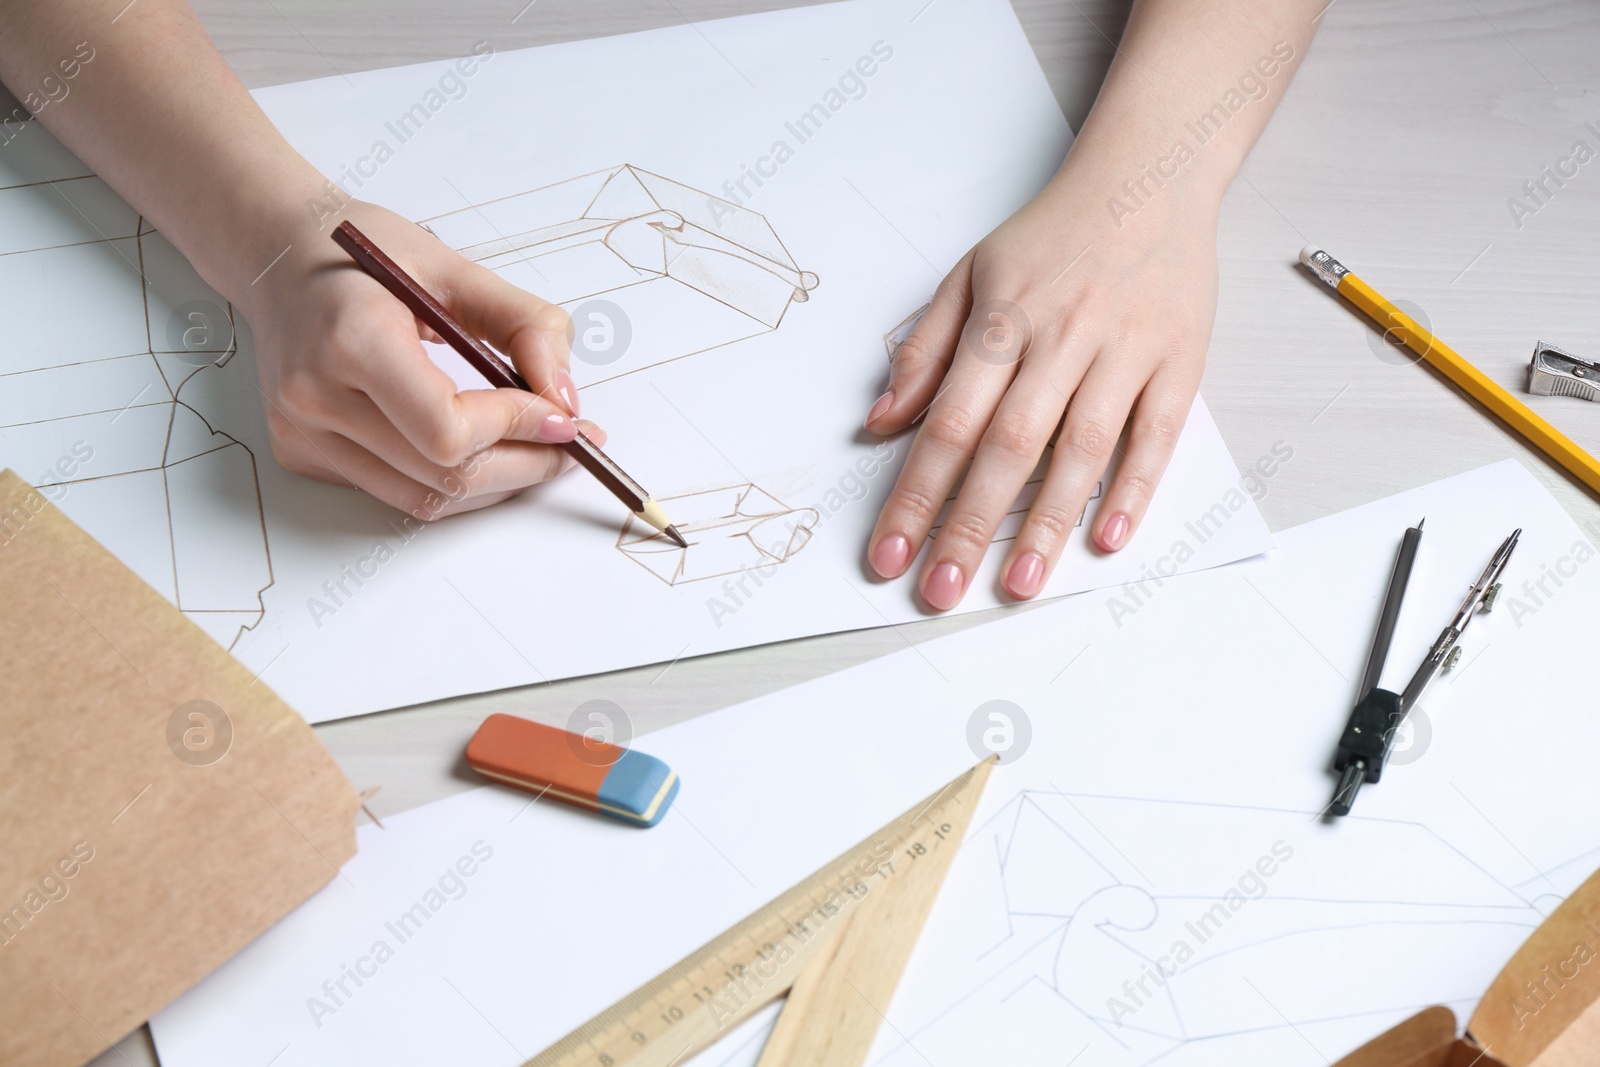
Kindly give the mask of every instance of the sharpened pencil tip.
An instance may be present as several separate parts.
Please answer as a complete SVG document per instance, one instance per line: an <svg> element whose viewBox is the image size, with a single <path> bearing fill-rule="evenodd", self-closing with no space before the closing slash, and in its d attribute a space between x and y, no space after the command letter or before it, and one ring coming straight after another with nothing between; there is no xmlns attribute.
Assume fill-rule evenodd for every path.
<svg viewBox="0 0 1600 1067"><path fill-rule="evenodd" d="M676 543L679 547L688 548L689 544L675 525L667 525L663 532Z"/></svg>

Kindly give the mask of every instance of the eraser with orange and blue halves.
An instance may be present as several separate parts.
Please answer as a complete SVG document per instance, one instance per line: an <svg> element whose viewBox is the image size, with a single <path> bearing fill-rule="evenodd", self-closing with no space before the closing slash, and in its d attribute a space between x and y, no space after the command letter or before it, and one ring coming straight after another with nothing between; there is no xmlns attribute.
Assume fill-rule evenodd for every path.
<svg viewBox="0 0 1600 1067"><path fill-rule="evenodd" d="M493 714L483 722L467 746L465 759L477 772L493 780L645 827L655 825L666 814L681 785L675 772L659 759L587 736L504 714Z"/></svg>

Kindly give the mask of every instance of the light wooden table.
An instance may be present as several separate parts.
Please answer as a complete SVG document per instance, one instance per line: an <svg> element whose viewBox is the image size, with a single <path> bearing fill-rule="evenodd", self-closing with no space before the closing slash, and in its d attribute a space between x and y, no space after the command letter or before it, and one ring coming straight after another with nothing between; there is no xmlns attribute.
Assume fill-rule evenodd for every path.
<svg viewBox="0 0 1600 1067"><path fill-rule="evenodd" d="M1437 333L1517 394L1536 338L1600 357L1600 158L1587 164L1519 227L1506 203L1581 140L1600 150L1600 5L1582 0L1337 0L1326 12L1309 60L1227 200L1221 228L1221 293L1203 392L1240 467L1249 466L1281 441L1294 450L1258 505L1277 530L1503 458L1519 457L1600 541L1600 505L1429 374L1401 359L1329 292L1308 280L1293 264L1302 243L1320 242L1393 298L1419 305ZM356 786L383 785L372 806L382 817L477 785L458 763L465 742L485 714L500 709L558 724L583 700L602 697L625 708L640 734L984 621L987 613L894 628L817 638L368 716L317 728ZM460 55L482 38L505 50L786 6L789 0L517 0L274 0L198 0L196 6L223 53L250 87ZM1087 113L1127 14L1117 0L1013 0L1052 86L1074 129ZM1592 450L1600 450L1600 406L1564 398L1531 398L1532 405ZM155 1063L142 1029L96 1061L97 1067Z"/></svg>

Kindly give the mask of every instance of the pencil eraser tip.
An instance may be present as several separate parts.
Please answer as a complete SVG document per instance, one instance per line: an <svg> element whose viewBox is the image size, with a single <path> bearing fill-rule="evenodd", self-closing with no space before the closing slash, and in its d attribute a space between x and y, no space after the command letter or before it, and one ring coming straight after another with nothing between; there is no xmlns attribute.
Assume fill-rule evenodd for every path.
<svg viewBox="0 0 1600 1067"><path fill-rule="evenodd" d="M1311 266L1314 255L1322 249L1312 244L1307 244L1299 251L1299 261L1304 265Z"/></svg>

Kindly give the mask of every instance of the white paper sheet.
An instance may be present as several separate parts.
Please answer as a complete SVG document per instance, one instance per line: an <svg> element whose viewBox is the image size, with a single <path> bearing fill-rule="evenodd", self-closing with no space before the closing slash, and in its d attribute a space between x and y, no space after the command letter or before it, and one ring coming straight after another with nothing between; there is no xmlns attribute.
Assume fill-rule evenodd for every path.
<svg viewBox="0 0 1600 1067"><path fill-rule="evenodd" d="M586 412L613 433L607 450L659 498L709 531L687 553L644 537L596 482L579 473L492 510L424 527L367 497L284 473L270 458L247 332L235 339L231 312L131 210L37 128L25 130L0 159L0 284L34 313L17 317L0 363L0 462L47 486L62 507L314 721L473 692L922 617L912 581L875 583L862 566L866 538L910 441L876 442L858 428L887 377L887 345L964 251L1040 187L1065 153L1071 135L1005 0L936 4L874 0L780 12L519 52L496 53L490 40L471 58L264 89L257 97L289 139L344 189L423 221L447 243L573 311L584 353L573 361ZM1271 542L1203 405L1197 402L1166 479L1130 549L1105 557L1074 537L1046 595L1121 584L1181 542L1178 569L1205 568L1263 551ZM974 581L961 610L993 607L1003 540ZM434 358L474 384L460 359L441 349ZM998 537L1014 537L1026 493Z"/></svg>
<svg viewBox="0 0 1600 1067"><path fill-rule="evenodd" d="M478 790L361 830L360 853L341 878L152 1023L166 1067L277 1060L284 1067L352 1062L518 1064L972 764L967 738L978 708L1010 700L1030 722L1028 748L996 771L892 1008L873 1063L1075 1063L1322 1066L1423 1005L1446 1002L1464 1012L1545 913L1600 863L1599 725L1584 672L1600 597L1600 564L1573 521L1518 463L1508 461L1297 528L1267 557L1146 587L1131 615L1104 592L1052 604L656 733L640 746L678 768L685 782L675 811L644 834L496 789ZM1390 658L1391 686L1408 672L1512 525L1525 529L1497 609L1470 626L1463 665L1434 684L1381 782L1362 791L1354 816L1332 826L1315 820L1335 785L1329 770L1402 530L1426 515L1426 532ZM402 945L388 928L481 840L495 854ZM394 952L360 988L335 984L383 941ZM1146 975L1184 939L1193 953L1160 993ZM1110 997L1136 1009L1111 1021Z"/></svg>

